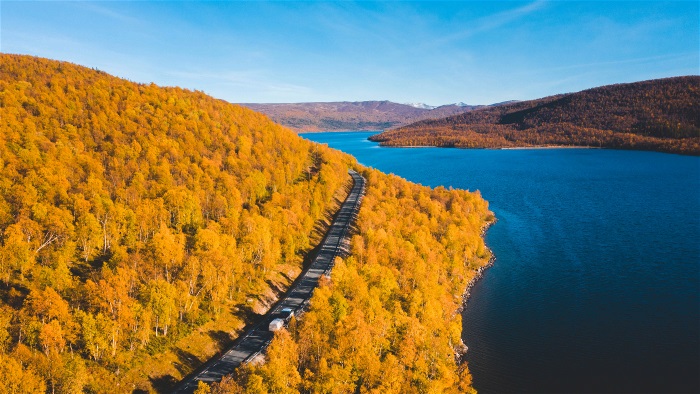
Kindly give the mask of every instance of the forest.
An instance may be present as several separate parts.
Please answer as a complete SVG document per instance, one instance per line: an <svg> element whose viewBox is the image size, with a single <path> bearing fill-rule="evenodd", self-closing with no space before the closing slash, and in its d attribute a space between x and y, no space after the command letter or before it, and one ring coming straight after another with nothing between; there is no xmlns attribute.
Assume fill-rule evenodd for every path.
<svg viewBox="0 0 700 394"><path fill-rule="evenodd" d="M477 270L488 263L490 254L481 237L484 226L494 220L480 194L440 187L432 190L374 170L364 170L369 186L360 211L357 232L352 239L351 257L337 261L330 280L322 284L312 297L309 311L287 331L278 332L270 346L265 364L252 363L211 389L212 393L455 393L474 392L466 363L460 363L463 350L461 310L464 291L477 274ZM209 388L202 388L201 392L209 392Z"/></svg>
<svg viewBox="0 0 700 394"><path fill-rule="evenodd" d="M251 365L213 388L201 387L203 392L428 392L472 390L467 365L460 363L462 294L478 268L488 263L489 255L480 233L493 218L480 194L421 186L359 166L352 157L305 140L260 114L195 91L134 83L74 64L26 56L2 54L0 58L0 387L0 392L95 393L166 392L180 379L229 344L253 317L263 312L302 270L305 254L318 242L325 222L348 190L348 167L365 173L369 185L352 241L352 255L337 264L331 279L315 292L309 312L276 337L261 364Z"/></svg>
<svg viewBox="0 0 700 394"><path fill-rule="evenodd" d="M148 390L167 385L190 368L184 361L194 355L203 359L216 351L212 344L229 340L246 322L246 311L258 308L273 284L289 282L299 273L304 254L312 245L313 228L323 219L348 181L348 157L306 141L259 114L194 92L132 83L70 64L22 56L2 55L0 89L0 240L0 337L4 370L0 384L58 392L113 392L113 387ZM181 339L194 335L190 342L209 341L199 349L189 349ZM184 347L180 357L164 357L164 353L178 354L177 346Z"/></svg>
<svg viewBox="0 0 700 394"><path fill-rule="evenodd" d="M694 155L700 155L700 76L686 76L599 87L579 92L485 108L437 120L426 120L379 134L370 138L386 146L433 146L467 148L497 148L539 146L579 146L624 149L647 150Z"/></svg>

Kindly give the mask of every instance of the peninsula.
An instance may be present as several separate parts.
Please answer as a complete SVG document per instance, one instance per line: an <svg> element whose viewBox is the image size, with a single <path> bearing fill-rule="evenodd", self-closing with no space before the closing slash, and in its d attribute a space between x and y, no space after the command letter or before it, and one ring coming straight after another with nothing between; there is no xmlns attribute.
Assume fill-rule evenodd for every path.
<svg viewBox="0 0 700 394"><path fill-rule="evenodd" d="M470 148L498 148L556 146L582 146L623 149L650 150L700 156L700 76L685 76L623 84L610 85L572 93L478 109L465 113L440 119L425 120L383 132L369 138L385 146L428 146Z"/></svg>

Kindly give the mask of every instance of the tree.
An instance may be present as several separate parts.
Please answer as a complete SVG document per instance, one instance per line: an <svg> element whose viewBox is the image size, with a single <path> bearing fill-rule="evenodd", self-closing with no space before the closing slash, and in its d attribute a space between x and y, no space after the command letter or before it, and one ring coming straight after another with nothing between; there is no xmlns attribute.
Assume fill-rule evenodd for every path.
<svg viewBox="0 0 700 394"><path fill-rule="evenodd" d="M272 344L268 347L266 355L266 363L252 368L246 376L247 382L246 392L257 393L298 393L301 381L301 377L297 369L298 358L297 347L287 330L280 330L275 333L275 339Z"/></svg>
<svg viewBox="0 0 700 394"><path fill-rule="evenodd" d="M103 357L104 353L109 346L109 336L111 325L111 320L107 318L102 314L93 315L89 313L81 312L77 314L81 328L81 335L83 347L88 356L94 360L99 360Z"/></svg>
<svg viewBox="0 0 700 394"><path fill-rule="evenodd" d="M151 238L150 246L156 266L160 268L159 272L161 272L166 281L171 282L175 273L182 265L184 257L184 236L181 234L173 234L167 226L161 225L160 230Z"/></svg>
<svg viewBox="0 0 700 394"><path fill-rule="evenodd" d="M159 337L159 332L166 336L168 332L168 328L174 323L177 315L177 310L175 302L176 295L174 286L162 279L158 279L148 283L145 289L146 304L152 313L155 335Z"/></svg>
<svg viewBox="0 0 700 394"><path fill-rule="evenodd" d="M36 316L44 323L56 319L61 322L67 323L70 319L70 315L68 302L63 299L57 292L50 287L47 287L43 290L32 290L29 294L25 301L25 308L31 315Z"/></svg>
<svg viewBox="0 0 700 394"><path fill-rule="evenodd" d="M0 340L6 349L12 344L23 369L40 373L54 391L80 391L80 366L90 365L89 389L100 390L127 376L137 376L134 367L174 352L171 341L161 341L149 351L139 351L156 336L194 332L229 311L245 308L247 298L263 296L279 279L300 271L303 253L312 245L314 226L334 209L331 196L344 189L351 157L304 140L258 113L208 97L199 92L137 84L74 65L26 56L1 54L0 59L0 119L4 127L0 137L0 279L5 296L0 303ZM138 386L147 389L153 384L145 376L134 378Z"/></svg>
<svg viewBox="0 0 700 394"><path fill-rule="evenodd" d="M10 356L0 353L0 391L6 393L46 393L46 383L40 376L33 371L22 366L17 360Z"/></svg>
<svg viewBox="0 0 700 394"><path fill-rule="evenodd" d="M57 320L52 320L47 324L43 325L39 335L39 339L42 347L45 353L54 352L62 352L66 344L66 342L63 336L63 332L61 327Z"/></svg>
<svg viewBox="0 0 700 394"><path fill-rule="evenodd" d="M211 393L211 389L209 385L203 381L199 381L197 387L197 388L194 392L194 394L207 394Z"/></svg>

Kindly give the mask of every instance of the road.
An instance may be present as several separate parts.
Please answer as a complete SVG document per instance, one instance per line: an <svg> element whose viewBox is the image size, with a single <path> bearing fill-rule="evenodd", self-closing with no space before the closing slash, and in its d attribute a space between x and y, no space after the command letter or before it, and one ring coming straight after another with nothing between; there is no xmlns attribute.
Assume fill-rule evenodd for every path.
<svg viewBox="0 0 700 394"><path fill-rule="evenodd" d="M353 186L348 196L341 206L323 240L316 256L310 265L295 282L285 295L258 323L251 327L236 340L230 349L217 358L208 361L200 371L185 378L175 389L174 393L192 393L196 388L199 381L211 383L220 381L224 376L233 372L236 367L254 358L267 348L274 335L268 328L270 321L279 316L283 308L291 308L297 315L307 306L308 302L322 275L330 275L335 257L348 252L349 243L348 234L348 229L355 220L365 188L365 179L354 171L350 171L353 181Z"/></svg>

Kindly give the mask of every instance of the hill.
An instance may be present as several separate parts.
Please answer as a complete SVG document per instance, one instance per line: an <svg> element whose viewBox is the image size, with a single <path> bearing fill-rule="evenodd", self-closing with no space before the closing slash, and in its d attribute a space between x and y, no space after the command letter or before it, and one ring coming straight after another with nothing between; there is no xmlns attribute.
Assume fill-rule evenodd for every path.
<svg viewBox="0 0 700 394"><path fill-rule="evenodd" d="M419 120L440 118L465 112L480 107L467 105L460 103L432 108L428 106L401 104L388 101L365 101L363 102L332 102L281 104L240 104L257 111L267 114L276 122L299 132L339 131L358 130L382 130L394 127L406 125Z"/></svg>
<svg viewBox="0 0 700 394"><path fill-rule="evenodd" d="M573 93L479 109L471 112L436 120L426 120L385 132L370 138L386 146L435 146L469 148L493 148L565 145L647 150L700 155L700 76L687 76L606 86Z"/></svg>
<svg viewBox="0 0 700 394"><path fill-rule="evenodd" d="M325 222L347 190L348 168L356 168L368 178L367 192L354 233L351 257L338 263L332 279L313 295L310 312L288 332L283 329L267 353L266 363L241 375L241 384L276 392L323 390L398 392L469 390L470 373L455 354L460 347L462 293L490 256L479 233L492 218L486 202L476 193L419 186L360 166L349 156L303 139L261 114L193 91L134 83L70 63L3 53L0 57L0 392L86 392L95 393L168 392L175 382L231 343L246 324L252 323L301 272L304 257L322 236Z"/></svg>
<svg viewBox="0 0 700 394"><path fill-rule="evenodd" d="M316 242L313 235L348 180L349 156L306 142L261 114L196 92L131 83L100 72L67 63L24 56L2 55L0 66L0 288L0 337L11 358L43 377L49 390L70 391L73 384L98 393L110 387L162 388L191 368L193 361L215 351L232 340L251 314L264 309L274 298L274 288L284 288L300 272L304 253ZM186 348L179 340L190 337Z"/></svg>
<svg viewBox="0 0 700 394"><path fill-rule="evenodd" d="M301 320L290 323L290 330L276 333L262 364L251 363L212 389L214 393L279 392L370 392L391 394L416 393L474 393L468 368L461 358L465 350L460 337L462 331L461 310L465 290L489 260L490 253L479 236L483 227L493 219L480 195L441 187L432 190L408 182L396 176L388 176L375 170L362 169L368 186L358 218L358 229L351 242L351 257L336 261L330 281L325 281L314 293L309 310Z"/></svg>

